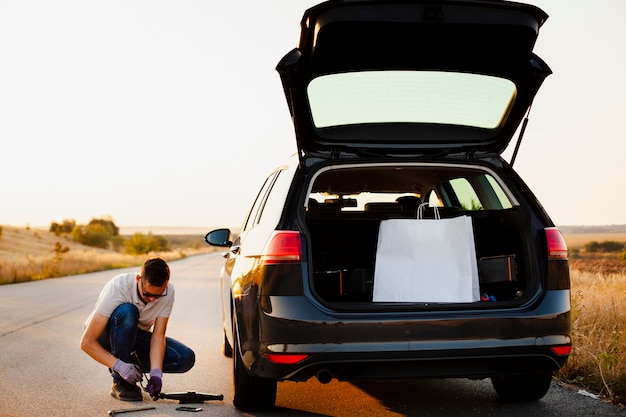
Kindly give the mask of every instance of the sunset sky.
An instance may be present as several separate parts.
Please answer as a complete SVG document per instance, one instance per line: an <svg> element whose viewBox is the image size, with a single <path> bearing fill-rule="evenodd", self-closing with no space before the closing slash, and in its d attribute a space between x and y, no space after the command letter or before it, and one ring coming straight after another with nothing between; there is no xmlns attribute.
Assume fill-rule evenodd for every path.
<svg viewBox="0 0 626 417"><path fill-rule="evenodd" d="M301 13L318 1L292 0L244 1L79 0L0 1L0 179L0 224L37 227L71 218L82 224L95 217L111 216L119 226L239 226L266 173L296 150L293 129L275 66L282 56L297 45ZM626 4L623 0L575 2L564 0L528 0L551 15L542 28L534 51L554 70L535 99L525 137L514 167L529 185L557 225L597 225L626 224L626 136L623 121L626 114L626 24ZM513 143L504 155L509 160Z"/></svg>

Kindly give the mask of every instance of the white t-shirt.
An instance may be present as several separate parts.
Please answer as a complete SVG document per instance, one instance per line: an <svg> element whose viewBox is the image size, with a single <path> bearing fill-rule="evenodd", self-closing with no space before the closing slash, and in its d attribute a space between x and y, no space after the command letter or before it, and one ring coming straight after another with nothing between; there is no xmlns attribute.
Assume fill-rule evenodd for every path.
<svg viewBox="0 0 626 417"><path fill-rule="evenodd" d="M114 310L120 305L124 303L131 303L137 307L140 314L138 328L149 332L157 317L169 317L171 313L175 296L174 288L172 284L168 284L166 296L158 298L153 301L145 304L141 299L138 292L137 273L127 273L118 275L112 278L103 288L100 294L93 311L88 318L84 325L86 329L96 311L106 317L110 317Z"/></svg>

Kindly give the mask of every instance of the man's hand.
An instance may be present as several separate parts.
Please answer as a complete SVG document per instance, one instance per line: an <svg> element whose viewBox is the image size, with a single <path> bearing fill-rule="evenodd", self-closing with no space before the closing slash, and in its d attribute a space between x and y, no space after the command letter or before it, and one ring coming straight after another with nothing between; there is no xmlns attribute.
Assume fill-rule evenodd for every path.
<svg viewBox="0 0 626 417"><path fill-rule="evenodd" d="M142 379L142 375L140 371L132 364L127 363L119 359L118 358L112 369L120 375L123 379L132 384L136 384L138 382Z"/></svg>
<svg viewBox="0 0 626 417"><path fill-rule="evenodd" d="M159 397L160 392L161 394L162 384L162 378L163 374L160 369L152 369L150 372L150 378L147 385L146 390L155 402Z"/></svg>

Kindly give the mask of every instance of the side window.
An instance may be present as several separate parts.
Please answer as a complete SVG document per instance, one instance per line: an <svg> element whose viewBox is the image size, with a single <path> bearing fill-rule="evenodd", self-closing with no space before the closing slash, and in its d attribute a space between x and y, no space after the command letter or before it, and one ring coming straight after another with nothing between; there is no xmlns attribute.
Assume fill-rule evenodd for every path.
<svg viewBox="0 0 626 417"><path fill-rule="evenodd" d="M267 177L262 187L257 195L253 205L250 211L242 228L242 231L245 231L251 228L258 223L270 190L276 179L278 175L279 171L276 171Z"/></svg>
<svg viewBox="0 0 626 417"><path fill-rule="evenodd" d="M512 207L512 203L511 202L504 191L501 187L491 175L485 175L487 181L489 182L490 188L493 192L496 198L500 208L504 209L508 209Z"/></svg>
<svg viewBox="0 0 626 417"><path fill-rule="evenodd" d="M473 187L466 178L457 178L449 181L451 187L461 208L464 210L479 210L483 208L481 204L480 200Z"/></svg>
<svg viewBox="0 0 626 417"><path fill-rule="evenodd" d="M448 204L459 207L464 210L481 210L486 209L499 210L508 209L513 206L511 201L500 185L491 175L482 173L481 174L455 178L442 185L442 189L446 197Z"/></svg>

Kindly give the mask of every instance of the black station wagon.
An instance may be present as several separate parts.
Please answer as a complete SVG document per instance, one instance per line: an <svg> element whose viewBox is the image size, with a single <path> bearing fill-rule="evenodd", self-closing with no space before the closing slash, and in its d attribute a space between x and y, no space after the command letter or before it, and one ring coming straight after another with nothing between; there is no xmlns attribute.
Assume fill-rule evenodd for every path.
<svg viewBox="0 0 626 417"><path fill-rule="evenodd" d="M548 391L553 373L565 364L571 349L570 324L570 286L567 249L561 234L530 190L501 154L511 143L517 150L534 96L551 70L532 50L546 14L535 6L501 1L368 1L332 0L311 8L303 14L299 45L283 57L277 65L294 126L298 152L267 176L236 236L225 228L206 234L208 244L228 247L222 271L224 354L234 358L234 406L246 411L274 406L278 381L333 380L434 377L490 378L497 393L505 401L539 400ZM413 253L413 268L391 261L399 285L382 278L381 229L385 222L401 219L416 223L436 216L442 221L464 216L470 219L471 262L476 270L472 292L449 287L435 287L442 279L418 250ZM377 288L390 291L400 298L377 297ZM403 293L419 293L424 290L424 298L402 299ZM444 243L437 251L446 255L450 246Z"/></svg>

